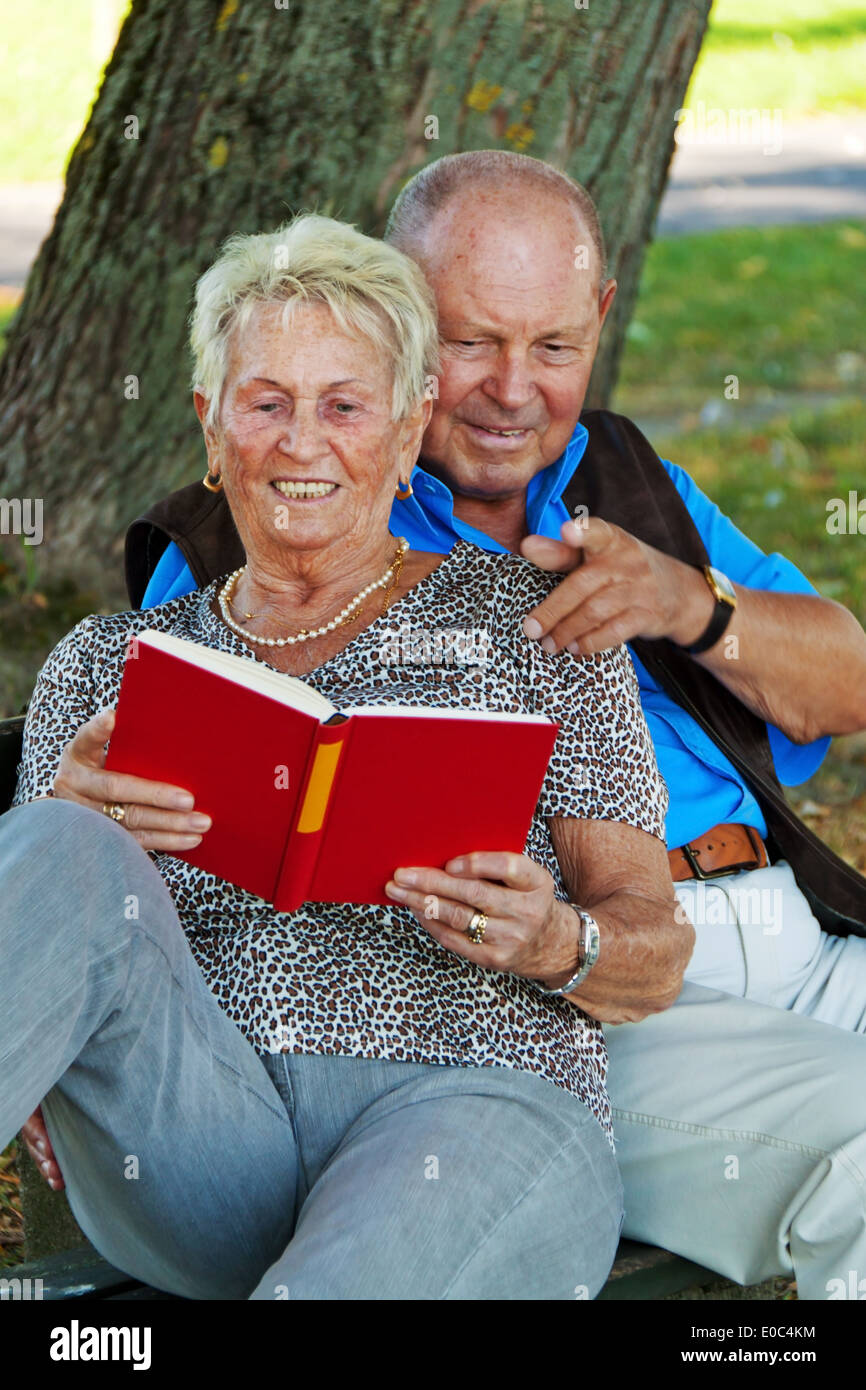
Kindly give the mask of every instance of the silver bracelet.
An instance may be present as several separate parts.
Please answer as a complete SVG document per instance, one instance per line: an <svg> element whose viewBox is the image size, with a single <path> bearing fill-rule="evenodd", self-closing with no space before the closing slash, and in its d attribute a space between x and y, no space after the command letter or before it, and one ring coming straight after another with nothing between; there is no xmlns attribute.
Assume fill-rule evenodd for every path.
<svg viewBox="0 0 866 1390"><path fill-rule="evenodd" d="M578 956L578 970L568 982L556 989L549 989L539 981L535 982L544 993L551 996L562 996L570 993L583 983L598 959L600 946L600 934L598 924L590 914L575 904L569 904L577 913L581 923L582 931L579 939Z"/></svg>

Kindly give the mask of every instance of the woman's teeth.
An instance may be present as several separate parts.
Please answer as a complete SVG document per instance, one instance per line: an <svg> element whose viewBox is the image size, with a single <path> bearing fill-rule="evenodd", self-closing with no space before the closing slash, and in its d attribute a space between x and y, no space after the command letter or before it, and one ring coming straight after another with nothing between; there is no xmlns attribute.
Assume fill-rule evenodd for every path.
<svg viewBox="0 0 866 1390"><path fill-rule="evenodd" d="M290 497L318 497L327 495L334 490L336 484L328 482L306 482L275 480L273 485L284 495Z"/></svg>

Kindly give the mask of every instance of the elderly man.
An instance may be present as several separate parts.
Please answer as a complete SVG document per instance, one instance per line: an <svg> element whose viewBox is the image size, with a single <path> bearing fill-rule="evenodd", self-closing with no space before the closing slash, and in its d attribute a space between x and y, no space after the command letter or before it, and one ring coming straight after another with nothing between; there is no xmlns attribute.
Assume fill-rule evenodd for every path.
<svg viewBox="0 0 866 1390"><path fill-rule="evenodd" d="M626 1187L626 1234L665 1246L745 1283L794 1269L802 1298L835 1298L853 1269L866 1274L866 1109L862 1081L866 1052L866 884L814 838L787 809L779 782L794 786L815 772L833 735L866 727L866 636L850 612L824 598L781 555L763 556L674 464L660 461L631 422L604 412L581 412L600 332L617 288L606 276L603 240L593 204L583 188L542 162L503 152L484 151L441 159L410 180L391 214L387 236L420 263L437 297L443 355L435 406L409 496L395 503L391 529L425 550L448 551L458 537L490 550L513 550L566 575L549 599L525 617L525 631L552 652L568 646L587 654L627 641L637 668L643 706L672 799L666 830L678 899L697 929L697 945L682 994L669 1009L673 959L669 941L607 926L596 963L575 996L607 1029L619 1159ZM127 571L136 603L157 560L143 604L169 599L242 562L221 503L198 488L182 490L132 526Z"/></svg>

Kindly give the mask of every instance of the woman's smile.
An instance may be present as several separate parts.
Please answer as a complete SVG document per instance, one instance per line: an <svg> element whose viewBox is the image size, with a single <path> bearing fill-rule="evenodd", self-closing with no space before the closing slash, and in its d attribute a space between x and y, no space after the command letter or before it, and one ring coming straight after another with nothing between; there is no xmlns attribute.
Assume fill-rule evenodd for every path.
<svg viewBox="0 0 866 1390"><path fill-rule="evenodd" d="M321 500L334 494L338 489L339 485L332 481L325 480L273 479L271 485L285 498L295 500L312 501Z"/></svg>

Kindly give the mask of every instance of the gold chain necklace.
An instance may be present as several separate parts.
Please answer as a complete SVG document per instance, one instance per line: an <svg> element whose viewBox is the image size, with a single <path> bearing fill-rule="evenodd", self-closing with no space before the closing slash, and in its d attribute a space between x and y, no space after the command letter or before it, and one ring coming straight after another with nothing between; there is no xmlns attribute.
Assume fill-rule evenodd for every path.
<svg viewBox="0 0 866 1390"><path fill-rule="evenodd" d="M362 589L340 612L334 619L312 631L302 629L298 634L281 638L268 638L253 634L232 619L228 611L235 588L247 567L242 566L229 576L218 596L218 602L223 619L232 630L247 640L260 645L272 647L281 647L315 639L357 619L360 607L369 595L379 588L384 589L382 613L386 611L402 571L404 556L409 547L408 543L404 538L400 538L393 560L382 576ZM247 614L248 619L254 615Z"/></svg>

